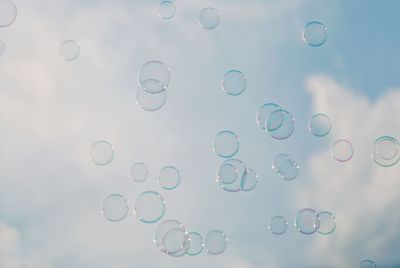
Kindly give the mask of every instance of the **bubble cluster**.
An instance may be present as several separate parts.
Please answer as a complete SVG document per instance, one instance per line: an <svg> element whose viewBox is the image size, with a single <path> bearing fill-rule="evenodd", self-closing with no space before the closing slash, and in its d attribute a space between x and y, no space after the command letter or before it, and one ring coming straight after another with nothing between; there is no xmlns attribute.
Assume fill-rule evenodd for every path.
<svg viewBox="0 0 400 268"><path fill-rule="evenodd" d="M139 220L144 223L154 223L160 220L164 216L166 207L166 203L163 197L159 193L152 191L145 191L138 196L135 203L134 209L134 213Z"/></svg>
<svg viewBox="0 0 400 268"><path fill-rule="evenodd" d="M393 137L389 136L381 136L374 141L373 145L373 149L372 156L375 162L379 165L385 167L389 167L394 165L399 162L400 156L400 144L398 140Z"/></svg>
<svg viewBox="0 0 400 268"><path fill-rule="evenodd" d="M118 222L123 220L127 216L129 209L127 201L125 197L119 194L110 194L103 202L102 208L101 212L105 219L112 222Z"/></svg>
<svg viewBox="0 0 400 268"><path fill-rule="evenodd" d="M220 16L219 11L212 7L207 7L203 9L200 12L198 20L199 25L203 28L209 30L215 29L218 25L220 20Z"/></svg>
<svg viewBox="0 0 400 268"><path fill-rule="evenodd" d="M242 94L245 90L247 86L247 77L241 71L237 70L231 70L227 72L226 72L222 81L222 87L223 91L230 95L235 96Z"/></svg>
<svg viewBox="0 0 400 268"><path fill-rule="evenodd" d="M335 141L333 145L332 154L333 158L338 161L341 162L346 162L350 160L353 156L354 152L354 150L353 146L351 142L345 139L340 139L336 141Z"/></svg>
<svg viewBox="0 0 400 268"><path fill-rule="evenodd" d="M158 13L160 17L161 18L166 19L170 19L174 17L176 12L176 8L175 4L171 1L167 0L163 1L161 1L159 5Z"/></svg>
<svg viewBox="0 0 400 268"><path fill-rule="evenodd" d="M231 192L248 191L252 191L257 185L259 176L257 174L253 169L247 167L240 159L230 158L221 163L218 169L216 179L218 184L224 191Z"/></svg>
<svg viewBox="0 0 400 268"><path fill-rule="evenodd" d="M292 180L296 178L298 176L300 168L296 161L293 160L288 154L282 153L283 154L278 154L274 159L273 161L272 168L280 177L286 180Z"/></svg>
<svg viewBox="0 0 400 268"><path fill-rule="evenodd" d="M0 28L1 28L7 27L14 23L17 17L17 8L15 4L10 0L0 0Z"/></svg>
<svg viewBox="0 0 400 268"><path fill-rule="evenodd" d="M304 26L303 33L303 38L304 42L310 46L315 47L321 46L322 45L326 42L327 38L327 29L325 25L318 21L311 21Z"/></svg>
<svg viewBox="0 0 400 268"><path fill-rule="evenodd" d="M214 152L219 156L225 158L229 158L233 156L238 152L239 148L239 144L240 142L238 136L232 131L227 130L223 130L216 135L214 139L213 148Z"/></svg>
<svg viewBox="0 0 400 268"><path fill-rule="evenodd" d="M109 142L101 140L99 141L98 141L93 144L92 145L90 149L90 160L96 165L100 166L104 166L108 164L113 160L114 154L114 148Z"/></svg>
<svg viewBox="0 0 400 268"><path fill-rule="evenodd" d="M78 43L76 41L72 40L67 40L63 42L62 42L59 48L59 54L61 58L68 62L76 60L79 57L80 53L80 47Z"/></svg>

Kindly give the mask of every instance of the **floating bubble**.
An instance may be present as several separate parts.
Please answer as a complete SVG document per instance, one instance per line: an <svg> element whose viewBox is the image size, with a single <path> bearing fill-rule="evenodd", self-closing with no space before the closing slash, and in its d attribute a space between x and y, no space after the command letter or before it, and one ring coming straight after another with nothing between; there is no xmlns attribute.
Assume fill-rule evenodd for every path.
<svg viewBox="0 0 400 268"><path fill-rule="evenodd" d="M159 8L158 13L161 18L165 19L169 19L173 18L176 12L176 7L172 1L168 1L168 0L166 1L161 1L159 5Z"/></svg>
<svg viewBox="0 0 400 268"><path fill-rule="evenodd" d="M198 22L201 27L205 29L210 30L214 29L218 26L220 18L219 12L214 8L210 7L209 7L202 9L200 12Z"/></svg>
<svg viewBox="0 0 400 268"><path fill-rule="evenodd" d="M282 109L279 109L272 112L267 119L266 128L267 131L269 135L273 138L280 140L285 139L289 137L293 134L294 128L294 119L292 115L287 111Z"/></svg>
<svg viewBox="0 0 400 268"><path fill-rule="evenodd" d="M103 202L102 209L101 211L105 219L106 219L112 222L117 222L121 221L127 216L129 209L127 201L125 197L119 194L112 194L107 197Z"/></svg>
<svg viewBox="0 0 400 268"><path fill-rule="evenodd" d="M359 265L359 268L377 268L377 267L376 263L372 260L366 259L362 261L361 261Z"/></svg>
<svg viewBox="0 0 400 268"><path fill-rule="evenodd" d="M167 97L167 93L166 90L163 91L159 93L149 93L145 91L140 87L138 87L137 90L136 97L136 101L139 106L144 110L149 111L156 111L162 108L166 102ZM143 82L144 85L156 84L160 85L158 81L156 80L150 79Z"/></svg>
<svg viewBox="0 0 400 268"><path fill-rule="evenodd" d="M60 57L66 61L72 61L76 60L79 56L80 52L80 47L78 43L76 41L72 40L67 40L63 42L62 42L60 46L59 51Z"/></svg>
<svg viewBox="0 0 400 268"><path fill-rule="evenodd" d="M249 168L246 168L244 173L242 177L240 187L241 185L241 190L246 191L250 191L254 189L257 185L258 181L258 176L255 171Z"/></svg>
<svg viewBox="0 0 400 268"><path fill-rule="evenodd" d="M273 103L264 103L258 110L256 116L256 121L259 126L263 129L265 130L267 128L266 124L269 117L271 113L277 110L281 109L277 104ZM281 126L279 125L278 127L274 126L275 128L279 128ZM279 123L278 120L275 120L276 123ZM283 121L284 120L281 120L281 125Z"/></svg>
<svg viewBox="0 0 400 268"><path fill-rule="evenodd" d="M314 136L321 137L328 135L331 129L331 124L330 119L327 115L323 114L314 114L311 118L309 124L309 130Z"/></svg>
<svg viewBox="0 0 400 268"><path fill-rule="evenodd" d="M143 64L139 72L139 77L138 77L141 88L145 91L149 93L159 93L166 90L169 84L170 80L170 71L168 66L164 62L156 60L152 60Z"/></svg>
<svg viewBox="0 0 400 268"><path fill-rule="evenodd" d="M270 223L269 228L270 232L276 235L281 235L285 233L288 227L288 223L286 219L282 216L277 215L277 216L272 217Z"/></svg>
<svg viewBox="0 0 400 268"><path fill-rule="evenodd" d="M205 239L205 248L208 253L213 255L217 255L222 253L226 250L228 243L227 237L226 237L225 233L219 230L215 229L208 232Z"/></svg>
<svg viewBox="0 0 400 268"><path fill-rule="evenodd" d="M288 154L279 154L275 157L272 165L272 169L281 177L286 180L292 180L294 179L298 176L300 168L296 161L292 160Z"/></svg>
<svg viewBox="0 0 400 268"><path fill-rule="evenodd" d="M324 235L328 235L334 232L336 228L336 219L334 215L330 212L326 211L322 211L317 214L318 219L319 223L318 233Z"/></svg>
<svg viewBox="0 0 400 268"><path fill-rule="evenodd" d="M93 144L92 145L90 149L90 160L95 164L100 166L104 166L110 163L113 159L114 153L114 148L109 142L101 140L99 141L98 141Z"/></svg>
<svg viewBox="0 0 400 268"><path fill-rule="evenodd" d="M190 248L190 240L186 240L186 241L181 249L176 253L170 253L167 255L174 257L181 257L187 254L187 253Z"/></svg>
<svg viewBox="0 0 400 268"><path fill-rule="evenodd" d="M372 155L375 162L379 165L385 167L389 167L394 165L399 162L400 156L400 149L399 147L400 145L398 140L390 136L382 136L375 140L373 144L373 151Z"/></svg>
<svg viewBox="0 0 400 268"><path fill-rule="evenodd" d="M304 26L303 33L303 38L304 42L311 46L316 47L323 45L326 42L327 38L327 29L325 25L320 22L316 21L312 21L308 23Z"/></svg>
<svg viewBox="0 0 400 268"><path fill-rule="evenodd" d="M217 180L219 183L228 184L235 182L235 179L236 181L238 175L238 171L233 164L223 164L221 165L220 165L217 176Z"/></svg>
<svg viewBox="0 0 400 268"><path fill-rule="evenodd" d="M155 234L153 239L154 245L155 243L156 248L166 253L167 253L165 249L163 247L163 240L166 234L171 230L179 228L180 229L186 232L186 228L185 227L182 223L177 220L170 219L164 221L159 224L155 232Z"/></svg>
<svg viewBox="0 0 400 268"><path fill-rule="evenodd" d="M137 162L133 164L132 165L130 171L130 177L133 181L138 182L142 182L146 180L148 176L149 172L149 170L146 164L142 162Z"/></svg>
<svg viewBox="0 0 400 268"><path fill-rule="evenodd" d="M228 94L233 96L237 96L243 93L247 86L247 79L246 77L241 71L237 70L231 70L226 73L225 74L222 83L222 89Z"/></svg>
<svg viewBox="0 0 400 268"><path fill-rule="evenodd" d="M299 211L296 216L295 222L295 226L299 232L307 235L315 233L318 229L320 224L319 225L319 220L317 214L315 210L308 208L306 208Z"/></svg>
<svg viewBox="0 0 400 268"><path fill-rule="evenodd" d="M7 27L14 23L17 17L17 8L15 4L12 1L8 0L0 0L0 27Z"/></svg>
<svg viewBox="0 0 400 268"><path fill-rule="evenodd" d="M220 187L224 190L228 192L237 192L241 190L241 177L242 179L247 167L246 166L242 161L238 159L231 158L226 160L220 165L220 167L226 165L232 165L235 169L237 172L237 178L240 178L232 182L228 183L225 183L219 179L217 175L217 181Z"/></svg>
<svg viewBox="0 0 400 268"><path fill-rule="evenodd" d="M190 246L187 252L186 253L187 255L194 256L199 255L203 250L204 246L204 242L203 238L199 233L195 232L189 232L188 237L189 235Z"/></svg>
<svg viewBox="0 0 400 268"><path fill-rule="evenodd" d="M226 130L219 132L215 137L213 147L214 152L219 156L225 158L229 158L233 156L238 152L239 148L239 139L237 135L233 132L231 131Z"/></svg>
<svg viewBox="0 0 400 268"><path fill-rule="evenodd" d="M134 213L139 220L144 223L154 223L158 221L164 216L166 204L163 197L159 193L152 191L145 191L138 196L136 200L134 209Z"/></svg>
<svg viewBox="0 0 400 268"><path fill-rule="evenodd" d="M334 158L335 159L340 162L346 162L350 160L353 156L354 151L353 146L351 142L345 139L339 139L333 144L333 148L332 155Z"/></svg>
<svg viewBox="0 0 400 268"><path fill-rule="evenodd" d="M175 254L180 252L185 246L188 242L189 236L188 238L188 233L183 229L179 227L178 228L174 228L168 231L164 236L162 240L162 247L164 252L168 254Z"/></svg>
<svg viewBox="0 0 400 268"><path fill-rule="evenodd" d="M179 186L180 182L180 173L178 169L172 166L166 166L160 170L158 183L163 189L167 190L171 190L175 189Z"/></svg>

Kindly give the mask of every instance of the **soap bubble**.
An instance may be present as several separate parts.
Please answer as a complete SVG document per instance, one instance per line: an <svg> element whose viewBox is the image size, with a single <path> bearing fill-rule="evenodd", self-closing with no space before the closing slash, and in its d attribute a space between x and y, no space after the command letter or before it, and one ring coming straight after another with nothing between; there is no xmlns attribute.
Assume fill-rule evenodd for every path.
<svg viewBox="0 0 400 268"><path fill-rule="evenodd" d="M304 26L303 33L303 38L304 42L311 46L316 47L323 45L326 41L327 37L327 29L325 25L320 22L316 21L312 21L308 23Z"/></svg>
<svg viewBox="0 0 400 268"><path fill-rule="evenodd" d="M189 249L186 254L191 256L195 256L200 254L203 250L204 246L204 242L203 238L199 233L195 232L189 232L188 237L189 235L190 245Z"/></svg>
<svg viewBox="0 0 400 268"><path fill-rule="evenodd" d="M144 223L154 223L160 220L164 216L166 204L163 197L159 193L152 191L145 191L138 196L136 200L134 209L134 213L139 220Z"/></svg>
<svg viewBox="0 0 400 268"><path fill-rule="evenodd" d="M359 268L377 268L377 267L376 263L372 260L366 259L362 261L361 261L359 265Z"/></svg>
<svg viewBox="0 0 400 268"><path fill-rule="evenodd" d="M158 249L166 253L167 253L163 247L163 240L166 234L170 231L178 228L184 231L186 231L186 229L184 225L179 221L177 220L169 219L162 222L158 225L154 235L153 241L157 249Z"/></svg>
<svg viewBox="0 0 400 268"><path fill-rule="evenodd" d="M258 176L255 171L249 168L246 168L241 180L241 190L246 191L250 191L254 189L257 185L258 181Z"/></svg>
<svg viewBox="0 0 400 268"><path fill-rule="evenodd" d="M334 158L335 159L340 162L346 162L350 160L353 156L354 151L353 146L351 142L345 139L339 139L333 144L333 148L332 155Z"/></svg>
<svg viewBox="0 0 400 268"><path fill-rule="evenodd" d="M315 233L318 229L320 224L319 219L315 210L308 208L306 208L299 211L296 216L295 222L295 226L299 232L307 235Z"/></svg>
<svg viewBox="0 0 400 268"><path fill-rule="evenodd" d="M280 140L285 139L289 137L293 134L294 128L294 119L292 115L287 111L282 109L279 109L272 112L267 119L266 128L267 131L269 135L273 138Z"/></svg>
<svg viewBox="0 0 400 268"><path fill-rule="evenodd" d="M375 162L379 165L385 167L389 167L394 165L399 162L400 156L400 145L398 140L392 137L388 136L382 136L380 137L374 141L373 146L373 151L372 155Z"/></svg>
<svg viewBox="0 0 400 268"><path fill-rule="evenodd" d="M279 154L275 157L272 165L272 169L281 177L286 180L292 180L296 178L298 176L300 168L298 164L287 154L282 153L284 154Z"/></svg>
<svg viewBox="0 0 400 268"><path fill-rule="evenodd" d="M139 83L142 89L148 93L159 93L166 90L169 84L170 80L170 71L168 66L164 62L157 60L152 60L143 64L139 72L139 78L138 76Z"/></svg>
<svg viewBox="0 0 400 268"><path fill-rule="evenodd" d="M123 196L119 194L112 194L107 197L103 202L102 209L101 211L105 219L106 219L112 222L118 222L123 220L127 215L129 210L126 198Z"/></svg>
<svg viewBox="0 0 400 268"><path fill-rule="evenodd" d="M60 46L59 51L60 57L66 61L72 61L76 60L79 56L80 52L80 47L78 43L76 41L72 40L67 40L63 42L62 42Z"/></svg>
<svg viewBox="0 0 400 268"><path fill-rule="evenodd" d="M273 103L264 103L258 110L256 116L256 121L259 126L263 129L266 130L267 126L266 125L268 121L267 120L272 112L281 109L277 104ZM280 126L279 124L278 126L274 126L275 128L279 128ZM282 124L283 120L283 116L281 122L280 124ZM276 120L275 121L276 123L280 123Z"/></svg>
<svg viewBox="0 0 400 268"><path fill-rule="evenodd" d="M219 13L216 9L211 7L209 7L202 9L200 12L198 22L201 27L205 29L210 30L214 29L218 26L220 18Z"/></svg>
<svg viewBox="0 0 400 268"><path fill-rule="evenodd" d="M160 1L158 13L161 18L165 19L169 19L173 18L176 12L176 8L173 2L168 0Z"/></svg>
<svg viewBox="0 0 400 268"><path fill-rule="evenodd" d="M314 136L321 137L328 135L331 129L331 124L330 119L327 115L323 114L314 114L311 118L309 124L309 130Z"/></svg>
<svg viewBox="0 0 400 268"><path fill-rule="evenodd" d="M225 130L218 133L217 134L214 139L213 148L214 152L219 156L224 158L228 158L233 156L238 152L239 148L239 139L237 135L233 132L231 131Z"/></svg>
<svg viewBox="0 0 400 268"><path fill-rule="evenodd" d="M142 162L137 162L133 164L132 165L130 171L130 177L133 181L138 182L142 182L146 180L148 176L149 172L149 170L146 164Z"/></svg>
<svg viewBox="0 0 400 268"><path fill-rule="evenodd" d="M156 111L162 108L166 102L167 96L167 94L166 90L163 91L159 93L149 93L144 90L140 87L137 88L136 97L136 101L139 106L144 110L149 111ZM157 80L149 79L147 80L142 82L142 86L143 84L149 88L156 88L153 86L149 86L150 84L154 85L158 84L159 86L161 85Z"/></svg>
<svg viewBox="0 0 400 268"><path fill-rule="evenodd" d="M176 168L172 166L166 166L160 170L158 183L163 189L168 190L172 190L178 187L181 179L179 170Z"/></svg>
<svg viewBox="0 0 400 268"><path fill-rule="evenodd" d="M228 94L233 96L237 96L243 93L247 86L247 79L246 77L241 71L237 70L231 70L226 73L225 74L222 83L222 89Z"/></svg>
<svg viewBox="0 0 400 268"><path fill-rule="evenodd" d="M8 0L0 0L0 28L7 27L14 23L17 17L17 8L15 4L12 1Z"/></svg>
<svg viewBox="0 0 400 268"><path fill-rule="evenodd" d="M331 212L327 211L322 211L317 214L319 225L318 232L319 234L328 235L334 232L336 228L336 219L334 215Z"/></svg>
<svg viewBox="0 0 400 268"><path fill-rule="evenodd" d="M114 148L109 142L101 140L99 141L98 141L93 144L92 145L90 149L90 160L95 164L100 166L104 166L110 163L113 159L114 153Z"/></svg>
<svg viewBox="0 0 400 268"><path fill-rule="evenodd" d="M226 250L228 243L227 237L226 237L225 233L219 230L215 229L208 232L205 239L205 248L208 253L213 255L217 255L222 253Z"/></svg>
<svg viewBox="0 0 400 268"><path fill-rule="evenodd" d="M272 217L270 223L269 228L270 232L276 235L281 235L285 233L288 227L288 223L286 219L282 216L277 215L277 216Z"/></svg>
<svg viewBox="0 0 400 268"><path fill-rule="evenodd" d="M189 236L188 238L188 234L186 230L179 227L178 228L174 228L168 231L164 236L162 240L162 247L164 252L168 254L175 254L180 252L185 246L188 242Z"/></svg>
<svg viewBox="0 0 400 268"><path fill-rule="evenodd" d="M224 164L225 163L221 164L218 170L217 179L217 180L219 183L228 184L235 182L235 179L236 181L238 175L238 171L235 167L234 165L228 163Z"/></svg>
<svg viewBox="0 0 400 268"><path fill-rule="evenodd" d="M231 192L237 192L241 190L241 181L243 177L247 167L246 166L242 161L238 159L230 158L221 163L220 167L226 165L232 165L237 172L237 179L232 182L226 183L224 183L221 179L220 181L217 173L217 181L219 185L224 191Z"/></svg>

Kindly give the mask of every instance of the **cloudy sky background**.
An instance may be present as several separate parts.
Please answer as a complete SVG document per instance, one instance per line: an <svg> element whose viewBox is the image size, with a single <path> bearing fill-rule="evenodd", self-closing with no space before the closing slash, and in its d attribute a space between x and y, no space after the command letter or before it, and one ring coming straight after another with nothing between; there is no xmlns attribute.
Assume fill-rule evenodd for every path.
<svg viewBox="0 0 400 268"><path fill-rule="evenodd" d="M372 142L383 134L399 138L400 124L397 117L400 112L400 39L398 33L400 3L394 1L351 3L347 1L282 1L174 0L178 11L172 20L162 20L157 16L158 1L16 1L19 16L11 27L0 29L0 38L7 46L0 61L0 267L11 268L146 267L275 267L356 267L363 258L372 258L382 267L395 267L400 265L399 166L384 168L377 166L370 157ZM177 218L192 230L205 234L209 229L218 228L225 231L229 239L228 250L218 257L204 253L195 257L172 258L155 250L152 239L156 224L147 225L139 222L131 212L121 223L106 222L100 212L101 203L111 192L126 195L131 206L138 194L146 190L161 192L167 202L166 218ZM241 146L237 156L260 175L259 185L253 192L226 193L215 182L216 168L221 161L211 149L214 134L224 129L234 130L240 138ZM172 70L166 105L158 112L144 112L135 102L138 69L150 59L164 60ZM255 124L257 108L265 102L275 102L293 113L297 120L294 136L282 141L273 140ZM333 212L337 218L337 230L330 236L303 236L294 229L293 220L297 211L306 207ZM301 166L300 176L292 182L283 181L271 169L272 157L281 152L289 153ZM301 35L304 24L312 20L321 20L328 28L328 41L321 48L310 48L302 42ZM248 89L238 97L227 96L219 87L224 72L237 68L248 76ZM110 141L115 149L115 158L109 166L95 167L88 159L90 144L101 139ZM182 173L182 183L175 191L163 191L156 183L158 171L165 165L175 165ZM328 114L334 126L328 137L318 138L308 134L307 124L311 114L319 112ZM348 163L338 163L330 156L331 144L340 137L351 140L355 148L354 158ZM214 31L206 31L197 25L199 11L206 6L216 7L221 13L220 25ZM69 38L80 43L81 55L75 62L64 62L58 55L59 44ZM150 169L150 178L142 184L132 183L128 177L130 164L138 161L146 162ZM289 229L284 236L273 236L267 229L269 219L278 213L289 220Z"/></svg>

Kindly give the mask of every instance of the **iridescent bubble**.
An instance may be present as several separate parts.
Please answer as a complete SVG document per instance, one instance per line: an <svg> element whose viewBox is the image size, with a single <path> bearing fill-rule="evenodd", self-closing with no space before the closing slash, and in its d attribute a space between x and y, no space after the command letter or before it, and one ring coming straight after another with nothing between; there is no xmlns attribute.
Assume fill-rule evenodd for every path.
<svg viewBox="0 0 400 268"><path fill-rule="evenodd" d="M345 139L338 139L333 145L332 155L334 158L335 159L340 162L346 162L350 160L353 156L354 151L353 146L351 142Z"/></svg>
<svg viewBox="0 0 400 268"><path fill-rule="evenodd" d="M359 268L375 268L377 267L376 263L372 260L367 259L363 260L362 260L359 265Z"/></svg>
<svg viewBox="0 0 400 268"><path fill-rule="evenodd" d="M9 25L13 24L17 17L17 8L15 4L12 1L8 0L0 0L0 26L1 28L11 26Z"/></svg>
<svg viewBox="0 0 400 268"><path fill-rule="evenodd" d="M334 215L331 212L327 211L322 211L317 214L318 219L319 223L318 233L324 235L328 235L334 232L336 228L336 219Z"/></svg>
<svg viewBox="0 0 400 268"><path fill-rule="evenodd" d="M266 125L268 121L267 120L272 112L281 109L277 104L273 103L264 103L258 110L256 116L256 121L259 126L263 129L266 130L267 126ZM279 128L283 121L283 116L279 125L279 120L276 120L275 118L275 123L278 125L272 126L273 125L269 126L274 129Z"/></svg>
<svg viewBox="0 0 400 268"><path fill-rule="evenodd" d="M233 96L237 96L243 93L245 90L247 86L247 78L241 71L237 70L231 70L226 73L225 73L224 77L222 81L222 89L228 94Z"/></svg>
<svg viewBox="0 0 400 268"><path fill-rule="evenodd" d="M375 162L379 165L385 167L389 167L394 165L399 162L400 156L400 145L398 140L390 136L382 136L380 137L374 141L373 146L373 150L372 155Z"/></svg>
<svg viewBox="0 0 400 268"><path fill-rule="evenodd" d="M130 171L130 177L133 181L138 182L142 182L146 180L148 176L149 172L149 170L146 164L142 162L137 162L133 164L132 165Z"/></svg>
<svg viewBox="0 0 400 268"><path fill-rule="evenodd" d="M179 186L181 178L180 173L178 169L172 166L166 166L160 170L158 183L163 189L167 190L171 190L175 189Z"/></svg>
<svg viewBox="0 0 400 268"><path fill-rule="evenodd" d="M330 119L327 115L323 114L314 114L311 118L309 124L309 129L310 133L314 135L314 136L321 137L328 135L331 129L331 124Z"/></svg>
<svg viewBox="0 0 400 268"><path fill-rule="evenodd" d="M157 60L152 60L143 64L139 72L139 78L138 76L139 83L142 89L148 93L159 93L166 90L169 84L170 80L170 71L168 66L164 62Z"/></svg>
<svg viewBox="0 0 400 268"><path fill-rule="evenodd" d="M276 235L281 235L285 233L288 227L288 223L286 219L282 216L278 215L273 217L272 216L269 227L270 232Z"/></svg>
<svg viewBox="0 0 400 268"><path fill-rule="evenodd" d="M149 93L144 90L140 87L137 88L136 97L136 101L139 106L144 110L149 111L156 111L162 108L166 102L167 96L167 91L165 90L159 93ZM143 82L142 85L148 86L148 89L149 87L154 88L153 86L149 86L149 85L162 85L156 80L150 79Z"/></svg>
<svg viewBox="0 0 400 268"><path fill-rule="evenodd" d="M165 19L169 19L173 18L176 12L176 7L172 1L167 0L165 1L161 1L159 5L158 13L161 18Z"/></svg>
<svg viewBox="0 0 400 268"><path fill-rule="evenodd" d="M200 254L203 250L204 246L204 242L203 238L199 233L195 232L189 232L188 237L189 235L190 245L189 249L186 254L191 256L195 256Z"/></svg>
<svg viewBox="0 0 400 268"><path fill-rule="evenodd" d="M95 165L104 166L110 163L113 159L114 153L114 148L109 142L101 140L99 141L98 141L93 144L92 145L90 149L90 159Z"/></svg>
<svg viewBox="0 0 400 268"><path fill-rule="evenodd" d="M273 111L269 116L267 120L266 127L268 134L273 138L280 140L285 139L289 137L293 134L294 128L294 119L292 115L287 111L282 109L278 109L278 110Z"/></svg>
<svg viewBox="0 0 400 268"><path fill-rule="evenodd" d="M234 165L228 163L224 164L224 163L219 166L217 177L217 180L219 183L228 184L235 182L235 179L236 181L238 175L238 171L235 167Z"/></svg>
<svg viewBox="0 0 400 268"><path fill-rule="evenodd" d="M210 30L214 29L218 26L220 18L219 12L214 8L210 7L209 7L202 9L200 12L198 22L201 27L205 29Z"/></svg>
<svg viewBox="0 0 400 268"><path fill-rule="evenodd" d="M306 208L299 211L296 216L295 222L295 226L299 232L307 235L315 233L319 228L320 223L317 214L315 210L308 208Z"/></svg>
<svg viewBox="0 0 400 268"><path fill-rule="evenodd" d="M303 38L304 42L311 46L316 47L323 45L326 42L327 38L327 29L325 25L320 22L316 21L312 21L308 23L304 26L303 33Z"/></svg>
<svg viewBox="0 0 400 268"><path fill-rule="evenodd" d="M79 57L80 53L80 47L78 43L76 41L72 40L67 40L63 42L62 42L59 48L59 51L60 57L66 61L73 61L77 59Z"/></svg>
<svg viewBox="0 0 400 268"><path fill-rule="evenodd" d="M214 139L213 148L214 152L219 156L225 158L229 158L233 156L238 152L239 148L239 139L237 135L233 132L231 131L225 130L218 133L217 134Z"/></svg>
<svg viewBox="0 0 400 268"><path fill-rule="evenodd" d="M165 212L166 204L163 197L159 193L152 191L145 191L138 196L136 200L134 209L134 213L139 220L144 223L154 223L158 221L163 217Z"/></svg>
<svg viewBox="0 0 400 268"><path fill-rule="evenodd" d="M205 239L205 248L208 253L213 255L217 255L223 253L226 249L228 244L228 240L224 232L216 229L208 232Z"/></svg>
<svg viewBox="0 0 400 268"><path fill-rule="evenodd" d="M4 42L0 40L0 56L4 53L5 49L5 43Z"/></svg>
<svg viewBox="0 0 400 268"><path fill-rule="evenodd" d="M255 171L249 168L246 168L244 173L242 177L240 187L241 185L241 190L246 191L250 191L254 189L257 185L258 181L258 176Z"/></svg>
<svg viewBox="0 0 400 268"><path fill-rule="evenodd" d="M129 209L127 201L125 197L119 194L112 194L107 197L103 202L101 211L104 218L112 222L117 222L121 221L127 216Z"/></svg>
<svg viewBox="0 0 400 268"><path fill-rule="evenodd" d="M247 167L246 166L242 161L238 159L230 158L221 163L220 167L226 165L232 165L237 172L237 179L234 181L229 183L225 183L217 178L217 181L219 185L224 191L231 192L237 192L241 190L241 178L243 178L245 172Z"/></svg>
<svg viewBox="0 0 400 268"><path fill-rule="evenodd" d="M272 165L272 169L281 177L286 180L292 180L296 178L298 176L300 168L296 161L295 161L287 154L282 153L284 154L279 154L275 157Z"/></svg>

